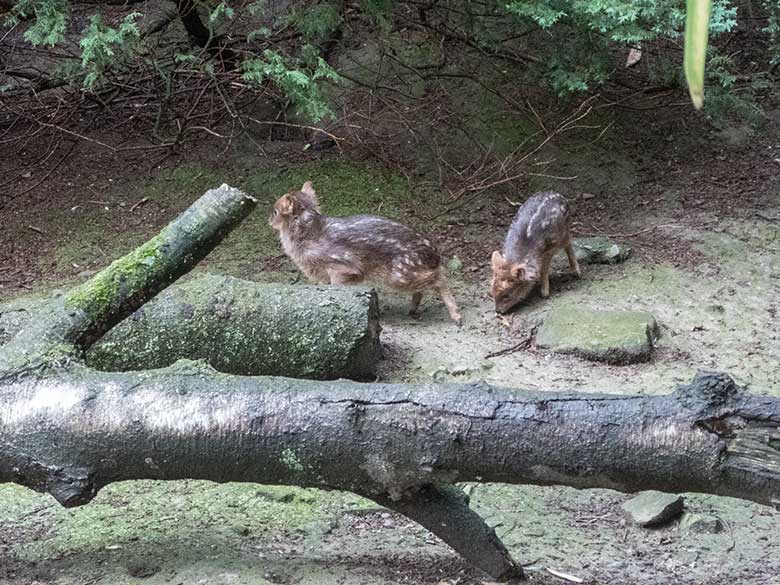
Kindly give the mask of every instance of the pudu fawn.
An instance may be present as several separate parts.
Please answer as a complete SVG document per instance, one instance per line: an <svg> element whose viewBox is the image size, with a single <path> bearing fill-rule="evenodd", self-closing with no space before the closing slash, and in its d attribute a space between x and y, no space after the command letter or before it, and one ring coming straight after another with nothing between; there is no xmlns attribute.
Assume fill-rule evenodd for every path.
<svg viewBox="0 0 780 585"><path fill-rule="evenodd" d="M416 313L425 289L432 289L438 292L447 307L450 316L459 326L462 321L461 313L448 287L442 270L441 257L432 243L406 226L382 217L362 215L341 218L324 216L321 212L316 194L310 182L305 182L300 191L288 192L276 201L268 223L278 232L284 251L310 280L320 283L341 284L354 284L366 280L386 285L391 288L412 293L411 314Z"/></svg>
<svg viewBox="0 0 780 585"><path fill-rule="evenodd" d="M561 194L550 192L541 192L533 195L518 210L506 236L503 252L494 251L492 257L492 270L491 295L495 303L495 310L499 313L506 313L528 296L537 282L541 281L541 297L549 297L549 271L552 258L561 249L565 249L571 267L579 277L581 273L572 245L570 230L571 219L568 203Z"/></svg>

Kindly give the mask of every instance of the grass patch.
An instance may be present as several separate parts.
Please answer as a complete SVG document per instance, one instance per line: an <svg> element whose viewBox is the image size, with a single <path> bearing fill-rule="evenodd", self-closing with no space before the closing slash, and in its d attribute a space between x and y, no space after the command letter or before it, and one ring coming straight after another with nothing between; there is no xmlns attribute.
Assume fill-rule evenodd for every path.
<svg viewBox="0 0 780 585"><path fill-rule="evenodd" d="M147 241L206 191L225 183L240 187L261 200L258 208L209 255L205 263L210 269L243 278L266 279L260 272L262 259L283 254L277 237L266 221L273 202L284 193L301 187L305 181L311 180L318 192L323 209L329 215L378 214L397 219L402 218L415 203L404 178L375 166L341 161L315 161L292 166L282 170L258 170L256 161L246 163L219 168L197 163L187 163L162 172L161 176L132 185L132 193L122 193L121 198L106 192L107 205L82 204L71 209L51 210L46 229L48 244L38 259L39 268L58 282L87 270L98 270ZM146 203L132 214L129 210L130 203L145 199ZM286 271L289 266L278 266ZM272 280L280 280L276 274Z"/></svg>
<svg viewBox="0 0 780 585"><path fill-rule="evenodd" d="M71 510L53 506L30 520L18 520L28 508L37 509L47 498L17 487L3 488L7 495L13 495L13 501L0 515L7 522L17 522L20 528L28 523L30 528L44 520L54 528L48 538L15 546L15 553L22 559L36 561L74 554L89 556L110 550L153 551L158 547L174 550L186 550L195 543L208 550L211 545L228 547L236 534L259 535L268 530L291 532L304 530L312 523L332 516L345 508L358 509L372 506L370 502L344 492L327 493L300 488L231 483L221 485L203 481L158 482L153 481L115 483L109 486L89 505Z"/></svg>
<svg viewBox="0 0 780 585"><path fill-rule="evenodd" d="M260 212L270 212L270 207L277 198L289 191L300 189L305 181L312 181L319 198L323 210L327 215L342 216L361 214L380 214L387 217L396 218L401 217L403 208L414 203L406 181L402 176L368 165L337 161L318 161L297 165L280 172L262 171L249 176L244 185L249 192L261 200Z"/></svg>

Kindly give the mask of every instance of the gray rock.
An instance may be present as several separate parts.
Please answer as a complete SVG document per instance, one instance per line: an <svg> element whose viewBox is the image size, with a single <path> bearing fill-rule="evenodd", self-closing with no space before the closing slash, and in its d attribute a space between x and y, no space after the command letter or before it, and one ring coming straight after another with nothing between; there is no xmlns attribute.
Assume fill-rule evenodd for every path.
<svg viewBox="0 0 780 585"><path fill-rule="evenodd" d="M589 238L577 238L573 240L573 245L578 262L585 264L612 264L624 261L630 256L632 251L630 247L616 243L605 237L591 237Z"/></svg>
<svg viewBox="0 0 780 585"><path fill-rule="evenodd" d="M658 335L658 324L651 313L635 311L596 310L579 307L564 307L550 310L535 338L537 347L559 353L576 355L583 358L618 365L647 361L650 357L654 343Z"/></svg>
<svg viewBox="0 0 780 585"><path fill-rule="evenodd" d="M460 272L463 268L463 262L456 256L455 256L447 262L447 270L452 274Z"/></svg>
<svg viewBox="0 0 780 585"><path fill-rule="evenodd" d="M132 577L143 579L150 577L156 574L160 571L160 566L150 561L140 559L142 560L131 560L127 566L127 572Z"/></svg>
<svg viewBox="0 0 780 585"><path fill-rule="evenodd" d="M247 536L251 533L251 529L247 526L242 524L235 524L231 527L234 533L240 536Z"/></svg>
<svg viewBox="0 0 780 585"><path fill-rule="evenodd" d="M432 379L436 381L443 381L455 377L470 376L480 371L480 369L487 369L492 366L487 367L483 363L480 368L464 365L457 365L450 367L440 366L431 372Z"/></svg>
<svg viewBox="0 0 780 585"><path fill-rule="evenodd" d="M682 517L679 524L679 530L682 531L701 534L716 534L722 532L724 528L723 522L717 517L712 515L691 513L685 513Z"/></svg>
<svg viewBox="0 0 780 585"><path fill-rule="evenodd" d="M684 507L684 499L681 495L670 494L654 491L645 491L621 505L623 509L635 523L642 527L659 526L668 522L682 514Z"/></svg>

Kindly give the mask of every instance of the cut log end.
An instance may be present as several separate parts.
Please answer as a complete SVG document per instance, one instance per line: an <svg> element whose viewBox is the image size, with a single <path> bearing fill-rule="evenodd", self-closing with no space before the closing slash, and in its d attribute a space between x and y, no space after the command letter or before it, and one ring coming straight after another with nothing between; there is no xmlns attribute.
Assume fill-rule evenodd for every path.
<svg viewBox="0 0 780 585"><path fill-rule="evenodd" d="M79 468L64 468L56 470L50 477L45 489L59 504L66 508L72 508L87 504L92 501L97 493L98 489L93 480L92 474L87 470Z"/></svg>

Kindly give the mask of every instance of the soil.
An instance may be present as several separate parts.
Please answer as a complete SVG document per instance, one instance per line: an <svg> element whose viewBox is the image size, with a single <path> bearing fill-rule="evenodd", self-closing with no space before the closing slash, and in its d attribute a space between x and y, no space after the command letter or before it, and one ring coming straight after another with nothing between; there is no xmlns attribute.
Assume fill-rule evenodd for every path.
<svg viewBox="0 0 780 585"><path fill-rule="evenodd" d="M407 316L408 297L380 290L385 355L379 379L392 381L483 380L509 387L624 393L668 393L700 369L725 370L754 393L780 394L780 111L771 95L763 105L770 119L761 132L737 125L717 130L687 107L652 110L610 109L611 130L598 141L556 140L536 155L536 160L556 160L548 176L529 179L526 192L503 186L453 201L445 189L411 190L400 169L360 157L304 150L301 142L262 143L239 138L230 145L204 142L176 153L108 154L94 143L83 142L52 171L41 169L16 179L8 196L0 196L0 300L77 283L151 236L208 188L224 182L248 189L261 198L261 208L197 268L260 281L299 282L300 276L275 241L265 218L272 197L312 179L327 213L380 213L401 219L434 236L446 258L457 257L463 264L449 275L466 322L457 329L438 299L426 297L419 317ZM488 582L424 529L353 495L264 486L187 482L127 482L106 487L90 505L74 510L58 509L52 499L12 485L0 486L0 585L243 584L467 585ZM633 526L619 507L629 496L611 491L468 484L474 506L490 520L515 557L525 563L532 583L565 583L547 569L572 574L587 583L718 584L762 585L776 582L780 573L780 515L772 509L732 499L686 493L686 510L718 516L726 529L714 535L683 531L676 522L654 530ZM606 235L633 248L634 254L622 265L586 265L581 280L570 274L563 257L556 259L550 299L532 298L510 317L498 318L487 295L490 254L499 244L516 208L511 203L540 188L558 189L571 199L578 235ZM661 334L651 362L613 367L544 352L523 341L553 306L648 310L661 324ZM0 161L0 177L31 164L44 145L31 144ZM517 345L518 349L494 358L488 355Z"/></svg>

